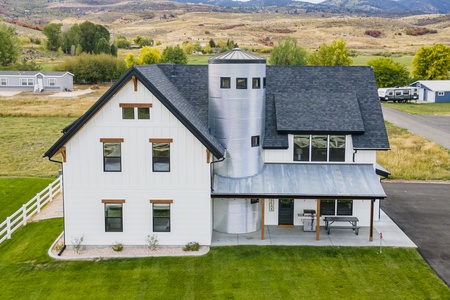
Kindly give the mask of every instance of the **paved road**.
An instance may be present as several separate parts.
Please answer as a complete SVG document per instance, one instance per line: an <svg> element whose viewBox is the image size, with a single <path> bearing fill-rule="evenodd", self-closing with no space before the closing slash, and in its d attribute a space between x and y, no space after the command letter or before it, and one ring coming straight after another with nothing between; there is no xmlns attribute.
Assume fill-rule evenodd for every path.
<svg viewBox="0 0 450 300"><path fill-rule="evenodd" d="M400 127L407 129L413 133L424 137L450 150L450 116L436 116L414 115L401 112L397 110L385 107L382 107L383 113L385 120L390 122Z"/></svg>
<svg viewBox="0 0 450 300"><path fill-rule="evenodd" d="M450 182L445 183L411 182L383 182L383 187L388 197L381 204L383 210L408 236L418 247L419 252L428 263L444 281L450 287Z"/></svg>

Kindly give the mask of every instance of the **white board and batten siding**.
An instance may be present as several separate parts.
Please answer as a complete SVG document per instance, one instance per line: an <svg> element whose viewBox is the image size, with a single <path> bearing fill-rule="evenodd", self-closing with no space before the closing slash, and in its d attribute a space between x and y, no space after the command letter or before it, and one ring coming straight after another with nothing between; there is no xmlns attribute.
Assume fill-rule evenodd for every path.
<svg viewBox="0 0 450 300"><path fill-rule="evenodd" d="M211 244L211 222L210 171L206 155L206 149L159 101L140 82L135 93L133 82L129 82L115 95L105 105L66 145L66 161L63 167L64 177L65 225L66 243L70 246L75 238L84 237L83 245L112 245L116 243L123 243L129 245L145 245L146 236L156 234L161 245L182 245L194 241L204 245ZM103 172L103 147L102 138L123 138L121 145L122 172ZM151 138L173 139L170 145L170 172L152 172L152 149ZM123 207L123 232L105 232L105 224L104 199L113 200L125 200ZM149 200L172 200L170 215L171 232L153 232L152 205ZM120 103L151 103L150 120L123 120Z"/></svg>

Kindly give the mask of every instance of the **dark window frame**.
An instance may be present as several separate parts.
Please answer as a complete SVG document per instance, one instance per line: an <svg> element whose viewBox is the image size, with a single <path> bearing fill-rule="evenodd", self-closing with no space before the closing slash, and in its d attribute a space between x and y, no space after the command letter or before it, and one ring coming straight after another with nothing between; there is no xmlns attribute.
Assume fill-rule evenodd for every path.
<svg viewBox="0 0 450 300"><path fill-rule="evenodd" d="M106 172L122 172L122 142L109 142L105 141L104 143L103 141L103 171ZM117 155L114 156L105 154L105 146L115 144L119 145L120 150L120 155L117 156ZM118 158L119 164L119 169L107 169L107 165L111 162L108 162L108 160L112 161L117 160Z"/></svg>
<svg viewBox="0 0 450 300"><path fill-rule="evenodd" d="M345 162L346 156L346 135L307 135L294 135L293 156L293 161L316 162ZM297 138L309 138L309 147L301 147L296 141ZM326 137L326 148L316 146L315 148L313 142L317 143L322 138L322 142L324 137ZM306 150L308 150L308 155L303 155ZM336 144L337 147L332 146Z"/></svg>
<svg viewBox="0 0 450 300"><path fill-rule="evenodd" d="M251 147L259 147L260 145L260 136L258 135L254 136L252 136L251 139Z"/></svg>
<svg viewBox="0 0 450 300"><path fill-rule="evenodd" d="M255 77L257 78L252 78L252 89L260 89L261 87L260 81L261 81L259 77Z"/></svg>
<svg viewBox="0 0 450 300"><path fill-rule="evenodd" d="M105 202L104 204L105 224L105 232L123 232L123 203L111 203ZM108 212L112 210L107 208L109 207L120 207L120 217L115 216L113 217L108 216ZM118 221L116 220L120 220L120 228L116 229L110 227L115 227L111 225L113 224L117 226L118 222L110 222L113 221Z"/></svg>
<svg viewBox="0 0 450 300"><path fill-rule="evenodd" d="M239 77L237 78L236 79L236 89L247 89L248 87L248 79L243 77Z"/></svg>
<svg viewBox="0 0 450 300"><path fill-rule="evenodd" d="M172 139L149 139L152 144L152 172L160 172L164 173L171 172L171 147ZM167 145L168 149L168 155L163 156L159 155L157 155L159 150L158 147L164 147L162 146ZM168 166L169 167L163 169L156 167L155 168L156 164L163 164Z"/></svg>
<svg viewBox="0 0 450 300"><path fill-rule="evenodd" d="M122 107L122 119L125 120L134 120L135 118L135 109L132 107Z"/></svg>
<svg viewBox="0 0 450 300"><path fill-rule="evenodd" d="M352 216L353 214L353 200L321 200L320 203L320 215L323 216Z"/></svg>
<svg viewBox="0 0 450 300"><path fill-rule="evenodd" d="M152 228L153 232L171 232L171 208L172 210L171 204L173 203L161 203L155 202L157 203L152 203L152 220L153 220L152 224ZM159 206L160 207L167 207L169 208L164 210L168 211L168 216L159 216L154 212L157 211L155 208ZM157 223L161 223L160 220L167 220L168 227L167 225L165 229L166 230L160 229L156 229L159 227L154 225Z"/></svg>
<svg viewBox="0 0 450 300"><path fill-rule="evenodd" d="M220 77L220 88L225 89L230 89L231 87L231 77Z"/></svg>
<svg viewBox="0 0 450 300"><path fill-rule="evenodd" d="M149 120L151 118L150 115L150 108L148 107L138 107L137 110L137 119L144 120Z"/></svg>

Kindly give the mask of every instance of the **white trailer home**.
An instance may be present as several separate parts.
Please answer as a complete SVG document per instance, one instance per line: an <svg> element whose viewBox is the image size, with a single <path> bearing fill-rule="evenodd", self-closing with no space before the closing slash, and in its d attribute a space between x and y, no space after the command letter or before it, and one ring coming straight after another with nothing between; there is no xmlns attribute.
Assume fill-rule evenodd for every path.
<svg viewBox="0 0 450 300"><path fill-rule="evenodd" d="M360 226L369 226L373 235L373 223L380 200L386 197L376 172L376 151L390 149L373 72L370 67L314 67L266 66L266 59L238 49L210 58L208 66L163 64L133 67L124 75L82 116L63 130L63 135L45 154L51 161L62 163L64 186L64 228L66 245L73 246L74 239L83 236L85 246L109 246L118 242L132 246L144 245L147 236L156 234L161 245L183 245L194 241L210 246L213 231L236 234L260 231L264 239L264 225L303 226L298 214L314 210L316 239L320 239L320 229L326 216L358 218Z"/></svg>
<svg viewBox="0 0 450 300"><path fill-rule="evenodd" d="M36 92L49 91L58 91L73 90L73 74L68 72L51 72L29 71L0 71L0 90L32 91Z"/></svg>
<svg viewBox="0 0 450 300"><path fill-rule="evenodd" d="M419 99L419 95L418 88L414 87L394 87L390 88L379 88L378 90L378 94L380 101L390 101L402 103L405 103L411 100L417 100Z"/></svg>

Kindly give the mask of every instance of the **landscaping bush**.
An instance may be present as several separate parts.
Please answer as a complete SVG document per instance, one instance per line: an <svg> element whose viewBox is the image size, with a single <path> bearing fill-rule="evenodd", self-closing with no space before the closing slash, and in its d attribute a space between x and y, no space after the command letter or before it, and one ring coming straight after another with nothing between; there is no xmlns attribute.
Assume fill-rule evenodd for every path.
<svg viewBox="0 0 450 300"><path fill-rule="evenodd" d="M368 35L372 37L377 38L381 36L382 32L378 30L366 30L365 33L365 35Z"/></svg>
<svg viewBox="0 0 450 300"><path fill-rule="evenodd" d="M199 243L197 242L189 242L189 244L188 242L184 248L183 246L183 251L199 251L200 247Z"/></svg>

